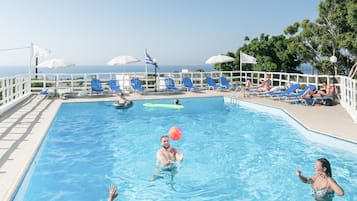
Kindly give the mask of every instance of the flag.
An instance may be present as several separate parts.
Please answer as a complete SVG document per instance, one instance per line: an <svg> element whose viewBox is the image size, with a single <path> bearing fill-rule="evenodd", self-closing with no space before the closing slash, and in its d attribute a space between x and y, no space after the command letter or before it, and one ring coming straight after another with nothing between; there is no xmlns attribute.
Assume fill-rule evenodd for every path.
<svg viewBox="0 0 357 201"><path fill-rule="evenodd" d="M242 52L240 52L240 62L242 63L246 63L257 64L256 58L252 56L246 54Z"/></svg>
<svg viewBox="0 0 357 201"><path fill-rule="evenodd" d="M52 52L48 49L39 47L40 46L34 45L33 46L33 56L36 57L46 57Z"/></svg>
<svg viewBox="0 0 357 201"><path fill-rule="evenodd" d="M145 62L146 64L150 64L155 65L155 63L148 53L147 52L145 49Z"/></svg>

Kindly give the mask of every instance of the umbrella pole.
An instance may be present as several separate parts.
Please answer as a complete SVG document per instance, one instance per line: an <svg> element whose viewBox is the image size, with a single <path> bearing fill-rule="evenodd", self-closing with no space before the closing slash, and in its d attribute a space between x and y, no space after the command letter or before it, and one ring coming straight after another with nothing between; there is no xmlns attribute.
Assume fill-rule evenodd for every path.
<svg viewBox="0 0 357 201"><path fill-rule="evenodd" d="M240 84L242 87L242 61L240 56Z"/></svg>
<svg viewBox="0 0 357 201"><path fill-rule="evenodd" d="M35 78L37 81L38 75L37 77L38 71L38 66L37 68L38 64L38 57L36 57L35 64Z"/></svg>
<svg viewBox="0 0 357 201"><path fill-rule="evenodd" d="M154 63L155 69L155 92L157 92L157 65L158 64Z"/></svg>

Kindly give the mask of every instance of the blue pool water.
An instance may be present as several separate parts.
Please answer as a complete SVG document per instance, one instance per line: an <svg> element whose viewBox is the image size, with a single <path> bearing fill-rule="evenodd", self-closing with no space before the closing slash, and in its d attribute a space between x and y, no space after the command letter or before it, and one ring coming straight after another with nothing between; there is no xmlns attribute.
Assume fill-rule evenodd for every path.
<svg viewBox="0 0 357 201"><path fill-rule="evenodd" d="M332 165L332 174L345 191L345 197L337 197L333 200L357 201L357 155L309 141L285 120L274 115L250 110L244 107L225 103L222 97L214 98L196 98L179 100L186 107L181 110L146 108L141 105L146 102L159 103L173 103L172 99L165 100L135 101L133 107L127 110L114 109L111 102L77 103L67 103L62 105L49 131L45 141L15 200L34 201L46 201L51 200L62 201L107 200L109 184L117 184L120 195L118 200L188 200L192 201L213 200L292 200L312 200L310 185L304 184L295 176L295 169L300 168L306 176L314 175L314 165L317 158L327 157ZM177 148L184 154L185 158L173 180L168 177L154 181L149 181L155 166L155 155L160 146L159 139L173 126L181 127L184 136L178 141L171 141L171 145Z"/></svg>

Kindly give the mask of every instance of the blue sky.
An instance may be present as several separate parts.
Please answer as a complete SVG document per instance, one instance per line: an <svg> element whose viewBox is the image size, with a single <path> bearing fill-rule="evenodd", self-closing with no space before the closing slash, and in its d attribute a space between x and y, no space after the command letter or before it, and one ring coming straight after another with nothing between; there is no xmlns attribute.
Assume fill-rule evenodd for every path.
<svg viewBox="0 0 357 201"><path fill-rule="evenodd" d="M51 50L51 54L48 58L62 58L78 65L103 65L112 58L119 55L130 55L135 56L144 61L144 52L146 47L151 56L157 59L159 65L194 65L203 64L211 55L223 54L229 51L235 52L239 47L243 45L245 36L257 37L262 33L273 35L282 34L284 29L295 22L305 19L315 20L317 17L319 0L149 0L10 0L0 2L0 23L2 27L0 33L0 49L27 47L32 43ZM0 65L28 65L30 61L30 53L29 49L12 51L0 51Z"/></svg>

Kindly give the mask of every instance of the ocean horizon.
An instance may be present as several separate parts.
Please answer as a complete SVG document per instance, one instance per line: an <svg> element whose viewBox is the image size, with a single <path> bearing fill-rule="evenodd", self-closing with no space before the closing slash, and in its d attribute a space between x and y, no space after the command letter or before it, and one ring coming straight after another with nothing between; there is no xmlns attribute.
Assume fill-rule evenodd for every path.
<svg viewBox="0 0 357 201"><path fill-rule="evenodd" d="M71 73L75 74L86 73L107 73L114 72L112 73L133 72L145 72L145 65L124 65L118 66L96 65L76 65L74 66L53 69L47 68L38 68L38 73ZM157 70L158 73L163 72L181 72L183 68L191 71L195 71L201 68L205 72L210 72L215 71L214 65L164 65L159 67ZM31 71L31 73L35 73L35 66L28 67L30 66L0 66L0 77L7 77L19 74L25 74ZM308 65L304 65L298 68L300 70L305 74L312 74L312 67ZM155 69L152 65L148 65L147 69L149 73L154 73Z"/></svg>
<svg viewBox="0 0 357 201"><path fill-rule="evenodd" d="M117 73L126 72L145 72L145 65L123 65L119 66L95 65L76 65L74 66L53 69L47 68L38 68L38 73L75 73L73 74L80 73L102 73L119 72ZM164 65L159 67L157 70L158 73L163 72L181 72L183 68L188 70L193 71L200 69L204 70L206 72L216 71L215 70L213 65ZM29 72L29 66L0 66L0 77L5 77L12 76L18 74L25 74ZM148 73L153 73L155 70L154 66L148 64L147 69ZM35 73L35 67L31 65L30 69L31 73Z"/></svg>

